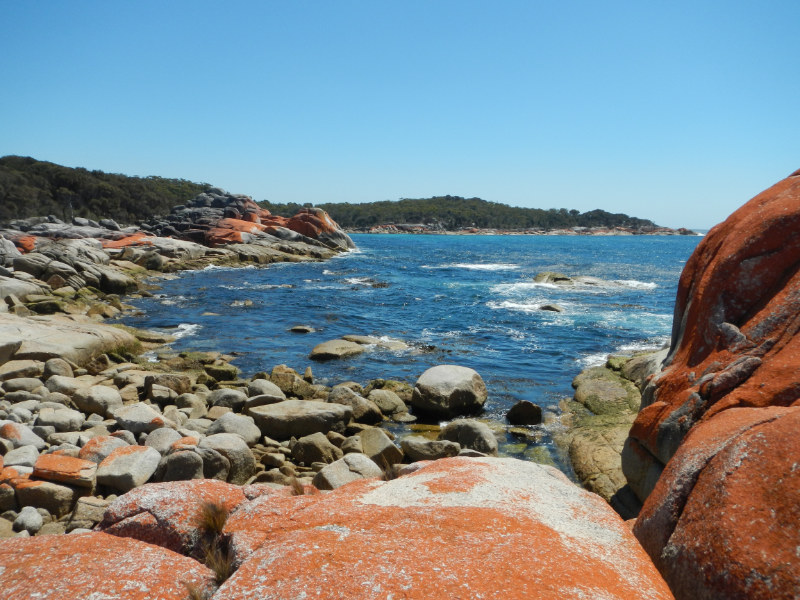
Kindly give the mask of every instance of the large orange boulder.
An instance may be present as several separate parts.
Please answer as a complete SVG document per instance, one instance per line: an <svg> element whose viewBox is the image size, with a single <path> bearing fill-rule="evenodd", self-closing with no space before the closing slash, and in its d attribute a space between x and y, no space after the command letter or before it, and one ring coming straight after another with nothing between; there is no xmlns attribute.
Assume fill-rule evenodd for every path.
<svg viewBox="0 0 800 600"><path fill-rule="evenodd" d="M642 500L648 496L664 466L676 452L693 425L736 407L790 406L800 399L800 227L800 175L799 171L754 198L709 232L688 261L680 278L675 310L671 348L663 372L653 379L643 395L642 408L632 428L623 456L623 469L629 482Z"/></svg>
<svg viewBox="0 0 800 600"><path fill-rule="evenodd" d="M308 237L319 240L331 246L347 249L355 247L351 239L343 232L335 221L322 209L310 207L302 209L293 217L288 220L285 226L290 229Z"/></svg>
<svg viewBox="0 0 800 600"><path fill-rule="evenodd" d="M216 503L231 511L247 499L242 487L211 479L149 484L136 488L116 499L107 509L97 529L120 537L130 537L167 548L175 552L198 555L201 551L202 531L199 519L203 502Z"/></svg>
<svg viewBox="0 0 800 600"><path fill-rule="evenodd" d="M687 263L679 283L671 347L664 370L653 378L644 391L641 411L634 422L623 452L623 469L631 486L645 502L633 530L679 599L734 598L800 598L800 467L800 438L796 437L800 426L800 170L748 202L706 236Z"/></svg>
<svg viewBox="0 0 800 600"><path fill-rule="evenodd" d="M657 483L634 526L634 532L668 582L676 597L689 600L710 598L787 599L800 597L800 471L798 460L800 453L800 407L769 407L765 408L731 408L696 426L686 438Z"/></svg>
<svg viewBox="0 0 800 600"><path fill-rule="evenodd" d="M63 536L56 535L4 540L0 545L0 596L5 600L81 600L89 598L103 598L118 600L184 600L189 597L187 585L209 598L215 587L213 571L198 562L160 547L138 541L93 532Z"/></svg>
<svg viewBox="0 0 800 600"><path fill-rule="evenodd" d="M670 591L624 522L597 496L578 488L554 468L512 459L454 457L429 463L415 472L391 481L359 480L329 493L299 496L269 495L244 503L230 516L224 530L239 568L213 597L226 599L318 597L332 599L401 598L553 598L647 598L651 600L672 598Z"/></svg>

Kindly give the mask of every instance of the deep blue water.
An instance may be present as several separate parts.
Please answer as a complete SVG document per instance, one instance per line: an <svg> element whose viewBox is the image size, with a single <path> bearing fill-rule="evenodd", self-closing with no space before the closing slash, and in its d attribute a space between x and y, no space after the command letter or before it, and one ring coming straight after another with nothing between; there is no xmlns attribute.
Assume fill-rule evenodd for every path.
<svg viewBox="0 0 800 600"><path fill-rule="evenodd" d="M528 399L555 413L559 399L571 395L571 380L585 365L600 364L608 353L659 347L668 341L678 277L700 237L666 236L616 237L353 235L358 250L322 263L291 263L241 269L215 268L183 274L177 279L163 282L159 297L134 301L144 315L125 318L127 324L184 334L173 346L177 350L216 350L241 353L234 363L247 375L284 363L301 372L310 364L318 381L330 385L350 379L364 384L376 377L414 381L429 366L446 363L472 367L483 376L490 393L485 416L501 421L508 408L519 399ZM322 363L309 361L308 354L315 344L347 334L386 336L413 344L410 350L399 352L374 349L354 358ZM609 282L605 285L568 288L532 283L533 276L544 270L597 277ZM291 334L287 330L298 323L312 325L318 331L310 334ZM563 314L538 310L545 303L557 303L565 309ZM543 429L543 445L549 445L549 431Z"/></svg>

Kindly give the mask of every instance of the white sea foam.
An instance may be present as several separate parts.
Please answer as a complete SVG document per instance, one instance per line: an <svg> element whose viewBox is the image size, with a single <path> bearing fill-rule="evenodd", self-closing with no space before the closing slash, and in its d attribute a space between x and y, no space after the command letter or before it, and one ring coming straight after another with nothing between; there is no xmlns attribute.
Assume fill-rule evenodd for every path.
<svg viewBox="0 0 800 600"><path fill-rule="evenodd" d="M344 279L345 282L352 285L368 285L374 282L370 277L350 277Z"/></svg>
<svg viewBox="0 0 800 600"><path fill-rule="evenodd" d="M457 263L452 265L451 267L472 270L491 271L512 270L520 269L519 265L508 263Z"/></svg>
<svg viewBox="0 0 800 600"><path fill-rule="evenodd" d="M490 290L492 293L509 296L524 293L528 293L532 291L551 290L566 289L561 286L548 283L526 282L517 282L519 283L502 284L498 284L491 287Z"/></svg>
<svg viewBox="0 0 800 600"><path fill-rule="evenodd" d="M563 285L541 282L527 281L494 285L489 289L494 293L504 295L512 295L544 289L565 292L590 293L594 294L607 292L611 290L622 288L641 290L651 290L658 287L657 283L634 280L616 280L608 281L595 278L591 278L583 281L578 279L574 284Z"/></svg>
<svg viewBox="0 0 800 600"><path fill-rule="evenodd" d="M600 366L604 365L610 356L615 355L628 355L644 351L653 351L662 349L669 339L665 337L663 338L657 338L624 344L619 346L611 352L592 353L577 360L585 368Z"/></svg>
<svg viewBox="0 0 800 600"><path fill-rule="evenodd" d="M167 306L172 306L180 304L186 301L188 299L182 295L175 295L173 296L164 296L160 297L160 304Z"/></svg>
<svg viewBox="0 0 800 600"><path fill-rule="evenodd" d="M199 273L205 271L233 271L250 270L258 268L257 266L252 264L240 267L224 266L215 265L211 264L206 266L201 269L186 271L186 273L190 275L195 273Z"/></svg>
<svg viewBox="0 0 800 600"><path fill-rule="evenodd" d="M654 289L658 287L657 283L651 282L645 282L634 280L614 280L614 282L624 287L627 287L635 289Z"/></svg>
<svg viewBox="0 0 800 600"><path fill-rule="evenodd" d="M191 323L182 323L177 326L176 330L170 334L177 339L183 338L196 335L201 328L201 324Z"/></svg>
<svg viewBox="0 0 800 600"><path fill-rule="evenodd" d="M486 306L491 309L496 310L503 309L515 311L532 313L533 312L540 312L543 305L547 304L546 302L536 301L527 301L517 302L509 300L502 301L490 301L486 303Z"/></svg>
<svg viewBox="0 0 800 600"><path fill-rule="evenodd" d="M509 263L449 263L451 264L435 265L422 265L421 269L460 269L486 271L499 271L516 270L520 268L520 265Z"/></svg>

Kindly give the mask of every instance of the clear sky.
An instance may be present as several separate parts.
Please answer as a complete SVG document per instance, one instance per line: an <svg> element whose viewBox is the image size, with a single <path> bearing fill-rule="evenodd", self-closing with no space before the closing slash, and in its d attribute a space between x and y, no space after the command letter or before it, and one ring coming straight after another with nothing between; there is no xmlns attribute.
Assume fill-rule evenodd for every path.
<svg viewBox="0 0 800 600"><path fill-rule="evenodd" d="M670 226L711 227L759 192L800 167L800 1L676 0L596 1L345 0L305 1L0 1L0 155L17 154L67 165L133 175L158 175L212 183L230 191L276 202L356 202L452 194L522 206L624 212Z"/></svg>

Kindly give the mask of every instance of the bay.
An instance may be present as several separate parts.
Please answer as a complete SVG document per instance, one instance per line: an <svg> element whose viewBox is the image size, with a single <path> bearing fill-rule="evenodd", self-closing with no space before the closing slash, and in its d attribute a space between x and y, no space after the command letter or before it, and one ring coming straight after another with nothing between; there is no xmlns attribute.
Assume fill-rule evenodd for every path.
<svg viewBox="0 0 800 600"><path fill-rule="evenodd" d="M358 249L323 263L280 263L261 268L214 268L181 274L177 279L165 281L156 297L133 301L142 314L123 318L127 324L179 334L174 350L215 350L239 354L234 362L248 376L282 363L301 371L311 364L317 382L332 385L348 380L365 384L373 378L397 379L413 383L425 369L438 364L457 364L473 368L483 376L490 393L484 417L502 423L507 409L520 399L530 400L557 416L559 400L572 395L571 380L584 367L603 363L608 354L660 347L669 341L678 277L701 236L526 236L352 235ZM380 336L410 343L408 351L390 351L371 346L365 354L342 360L318 363L307 358L315 344L348 334ZM589 276L603 280L597 284L566 287L536 283L532 279L541 271L556 271L571 276ZM569 474L569 467L552 445L552 424L541 428L535 446L549 453L554 462ZM507 455L531 456L531 447L508 436ZM315 333L295 334L287 330L298 323L315 327ZM564 312L540 310L545 304L559 304Z"/></svg>

